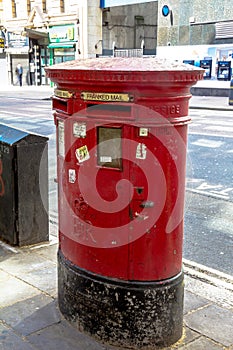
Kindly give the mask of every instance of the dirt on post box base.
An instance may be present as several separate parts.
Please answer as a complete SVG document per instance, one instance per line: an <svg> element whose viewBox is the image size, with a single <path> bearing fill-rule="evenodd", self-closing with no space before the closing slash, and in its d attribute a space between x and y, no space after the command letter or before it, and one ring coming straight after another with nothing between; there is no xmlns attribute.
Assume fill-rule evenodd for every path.
<svg viewBox="0 0 233 350"><path fill-rule="evenodd" d="M65 318L69 321L80 331L86 333L102 343L127 348L145 350L163 347L173 344L181 338L183 325L183 296L184 292L183 283L183 273L181 273L173 279L164 282L128 282L105 278L84 271L69 263L60 252L58 257L59 265L58 263L59 306L61 311Z"/></svg>

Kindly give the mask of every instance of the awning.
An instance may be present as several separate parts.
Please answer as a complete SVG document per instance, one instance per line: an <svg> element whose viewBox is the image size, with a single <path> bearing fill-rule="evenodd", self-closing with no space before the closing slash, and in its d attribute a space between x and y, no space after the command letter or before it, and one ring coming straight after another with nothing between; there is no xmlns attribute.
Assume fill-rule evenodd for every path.
<svg viewBox="0 0 233 350"><path fill-rule="evenodd" d="M216 30L215 39L222 39L233 38L233 21L229 21L227 22L219 22L215 24L215 26Z"/></svg>
<svg viewBox="0 0 233 350"><path fill-rule="evenodd" d="M58 43L50 43L48 46L48 48L54 49L55 48L73 48L75 44L76 43L68 42L70 43L65 42L62 42Z"/></svg>
<svg viewBox="0 0 233 350"><path fill-rule="evenodd" d="M48 38L48 32L40 31L27 28L25 28L25 32L27 33L28 37L32 38L33 39L37 39Z"/></svg>

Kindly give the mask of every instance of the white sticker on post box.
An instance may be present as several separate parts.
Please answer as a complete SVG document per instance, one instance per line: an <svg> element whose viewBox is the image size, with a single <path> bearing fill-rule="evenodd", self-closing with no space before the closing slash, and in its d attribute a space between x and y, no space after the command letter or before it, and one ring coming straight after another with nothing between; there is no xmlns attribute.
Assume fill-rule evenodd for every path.
<svg viewBox="0 0 233 350"><path fill-rule="evenodd" d="M100 162L103 163L111 163L112 161L112 157L108 156L101 156L100 158Z"/></svg>
<svg viewBox="0 0 233 350"><path fill-rule="evenodd" d="M85 138L86 136L86 123L75 122L73 125L73 133L74 137L81 138Z"/></svg>
<svg viewBox="0 0 233 350"><path fill-rule="evenodd" d="M58 154L63 157L65 157L65 144L64 127L64 122L60 120L58 122Z"/></svg>
<svg viewBox="0 0 233 350"><path fill-rule="evenodd" d="M76 179L76 173L75 169L69 169L68 173L69 175L69 183L75 183Z"/></svg>
<svg viewBox="0 0 233 350"><path fill-rule="evenodd" d="M146 159L147 149L146 150L146 145L142 143L139 143L136 150L136 159Z"/></svg>
<svg viewBox="0 0 233 350"><path fill-rule="evenodd" d="M149 129L147 128L139 128L139 136L143 137L147 137L149 132Z"/></svg>
<svg viewBox="0 0 233 350"><path fill-rule="evenodd" d="M85 145L81 147L77 149L76 148L75 154L77 159L79 163L81 163L89 159L90 157L87 146Z"/></svg>

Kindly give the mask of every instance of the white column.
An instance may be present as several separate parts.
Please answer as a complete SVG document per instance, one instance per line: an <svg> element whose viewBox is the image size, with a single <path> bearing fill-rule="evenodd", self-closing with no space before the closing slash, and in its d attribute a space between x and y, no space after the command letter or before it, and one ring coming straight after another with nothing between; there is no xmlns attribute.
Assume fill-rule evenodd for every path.
<svg viewBox="0 0 233 350"><path fill-rule="evenodd" d="M100 2L99 0L81 0L79 6L79 41L80 57L83 58L92 57L96 57L96 54L102 54L102 11L99 6Z"/></svg>
<svg viewBox="0 0 233 350"><path fill-rule="evenodd" d="M87 27L88 23L87 12L87 5L88 0L81 0L83 1L79 1L79 7L78 12L79 10L79 44L80 56L81 58L85 58L88 57L88 46L87 48L88 39L87 41L88 36L88 32Z"/></svg>

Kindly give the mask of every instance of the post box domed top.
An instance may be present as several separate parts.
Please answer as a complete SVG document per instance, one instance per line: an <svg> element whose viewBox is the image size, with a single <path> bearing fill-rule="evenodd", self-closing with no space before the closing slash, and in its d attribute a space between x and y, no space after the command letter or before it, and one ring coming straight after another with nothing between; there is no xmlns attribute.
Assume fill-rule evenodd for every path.
<svg viewBox="0 0 233 350"><path fill-rule="evenodd" d="M72 85L82 81L88 83L94 82L98 84L98 82L111 83L117 82L122 84L127 83L156 83L176 83L181 82L188 85L193 85L203 77L204 70L198 67L178 62L165 59L151 57L141 58L136 57L126 58L118 57L110 58L94 58L75 60L50 66L46 68L47 77L57 84L68 83Z"/></svg>

